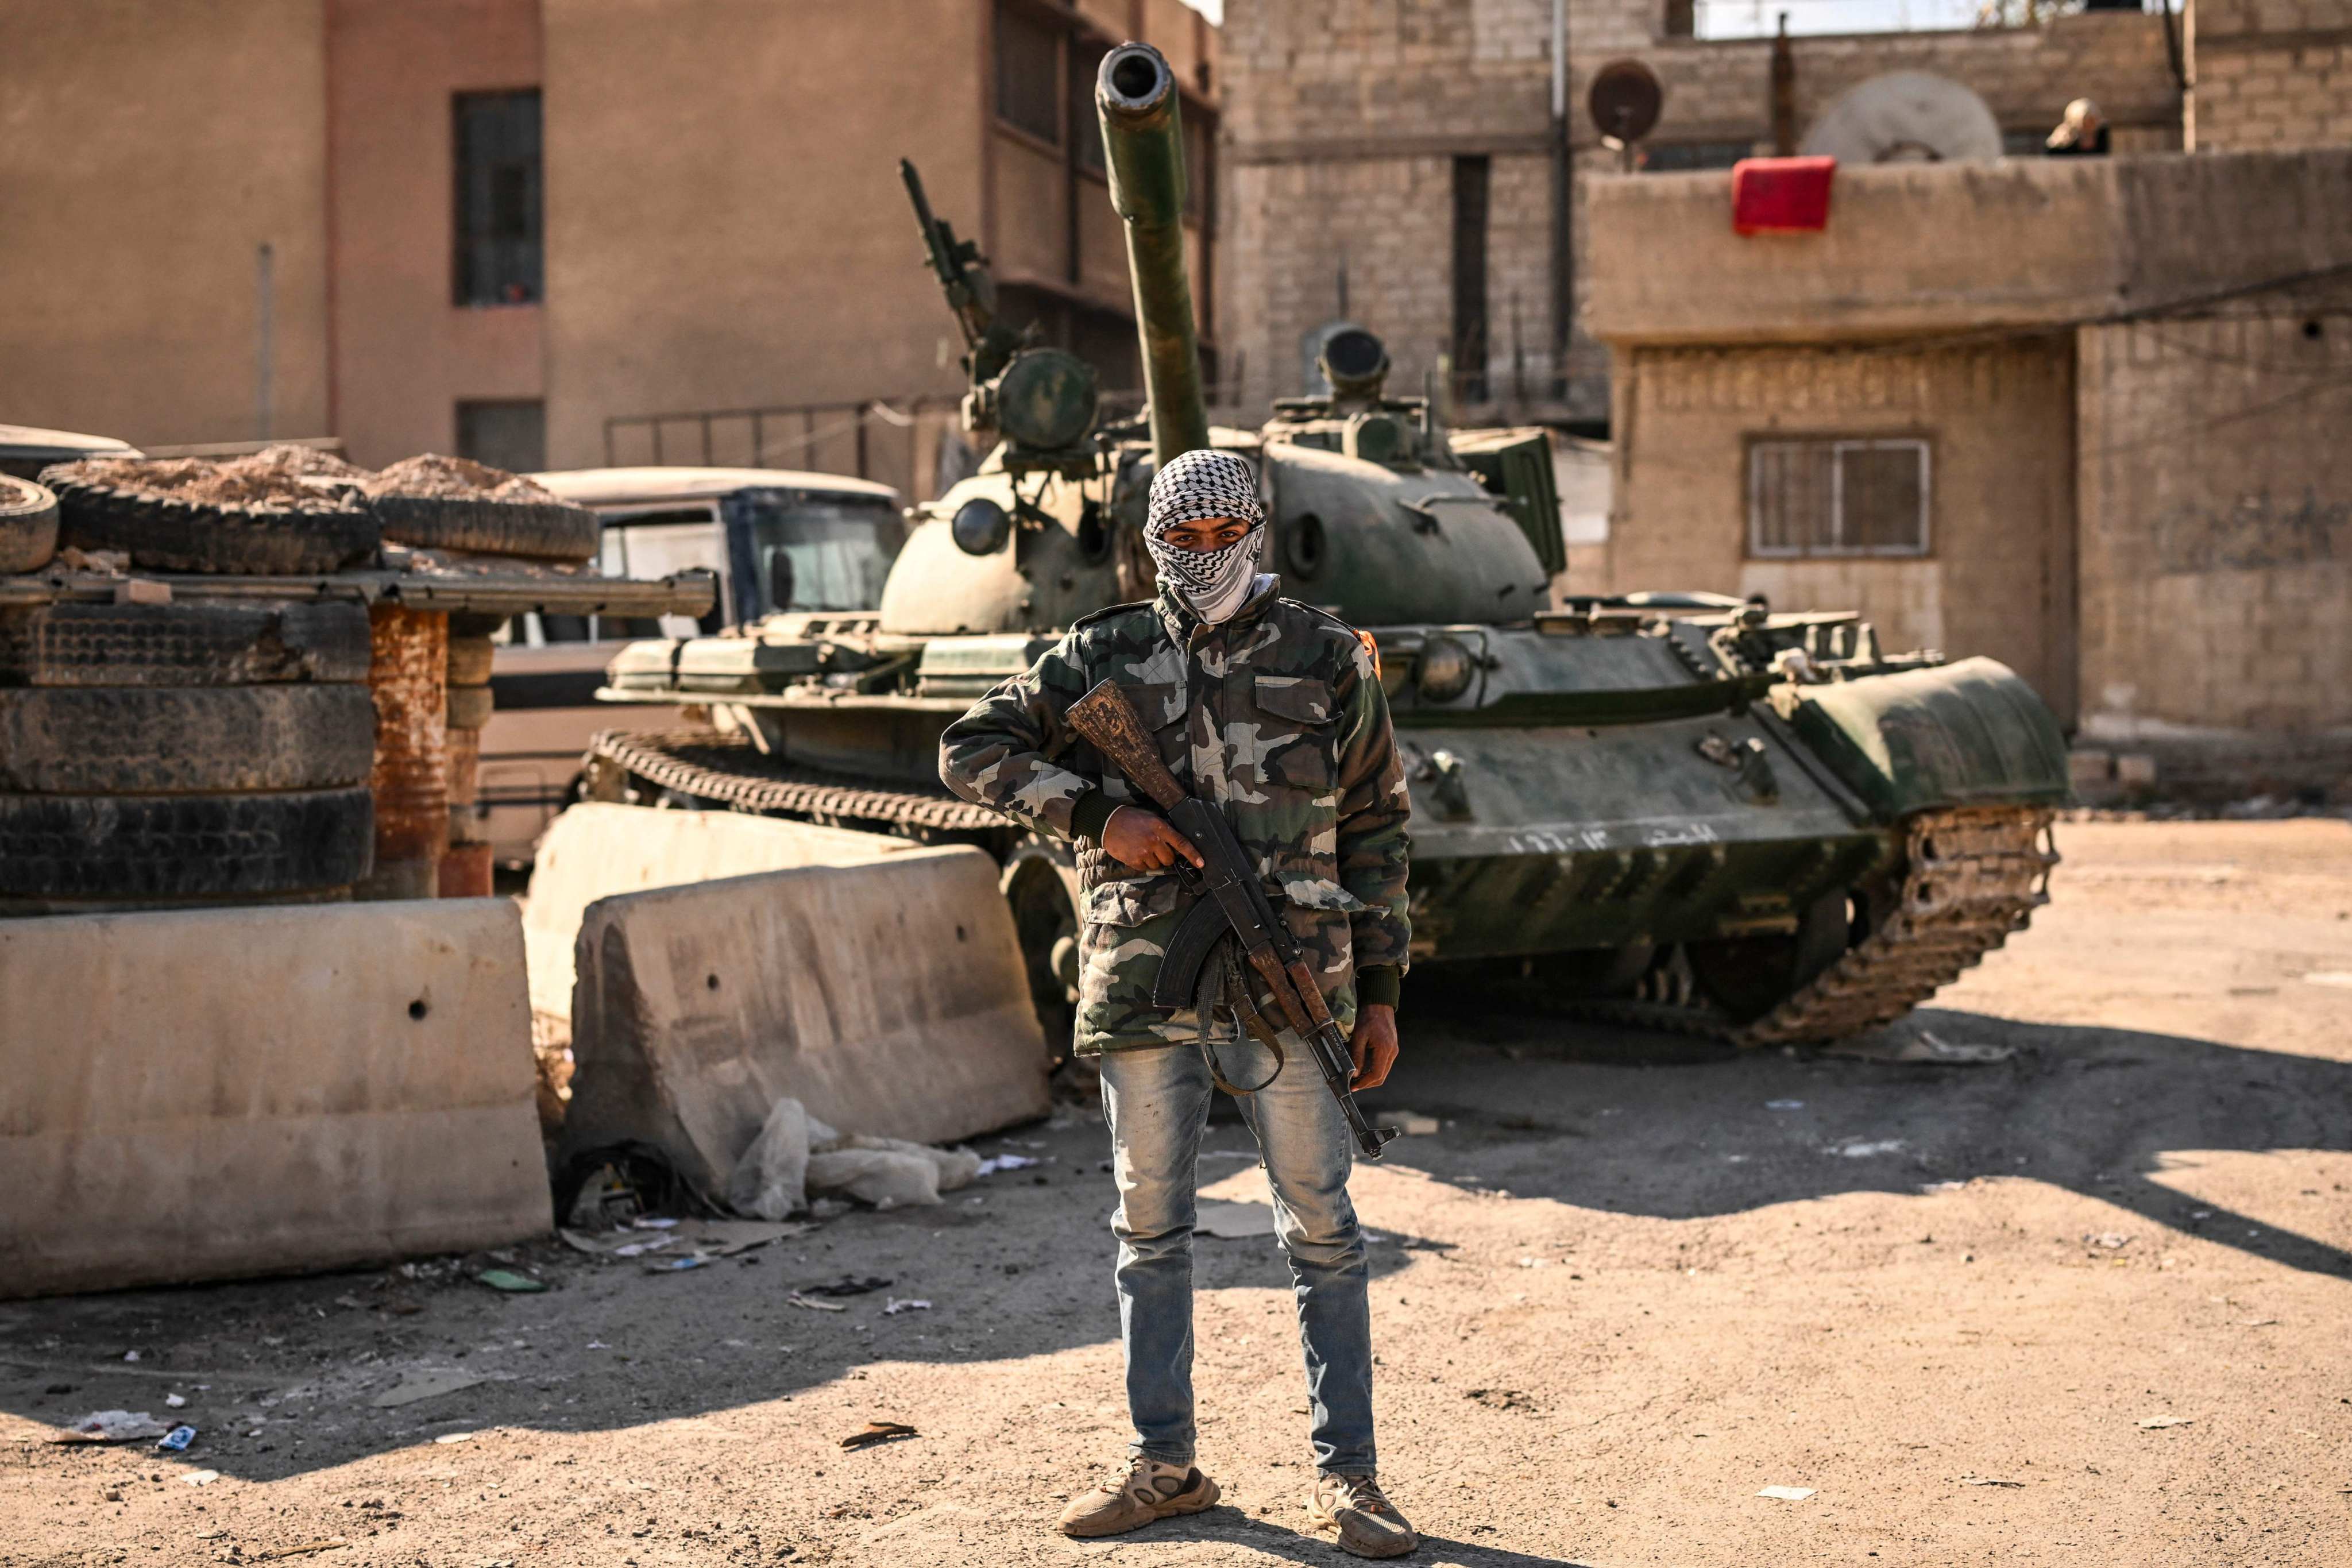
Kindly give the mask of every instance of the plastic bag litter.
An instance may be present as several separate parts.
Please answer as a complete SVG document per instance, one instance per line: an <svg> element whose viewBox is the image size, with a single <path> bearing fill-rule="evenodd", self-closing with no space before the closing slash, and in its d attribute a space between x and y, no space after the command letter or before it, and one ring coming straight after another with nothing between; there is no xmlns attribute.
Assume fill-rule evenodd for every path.
<svg viewBox="0 0 2352 1568"><path fill-rule="evenodd" d="M810 1155L805 1184L811 1193L842 1193L880 1207L938 1205L941 1194L967 1186L978 1176L982 1161L969 1149L942 1150L901 1140L859 1134L838 1140L838 1145Z"/></svg>
<svg viewBox="0 0 2352 1568"><path fill-rule="evenodd" d="M805 1179L812 1142L810 1121L801 1101L787 1095L777 1100L760 1131L730 1173L725 1194L728 1205L739 1215L778 1222L806 1206Z"/></svg>

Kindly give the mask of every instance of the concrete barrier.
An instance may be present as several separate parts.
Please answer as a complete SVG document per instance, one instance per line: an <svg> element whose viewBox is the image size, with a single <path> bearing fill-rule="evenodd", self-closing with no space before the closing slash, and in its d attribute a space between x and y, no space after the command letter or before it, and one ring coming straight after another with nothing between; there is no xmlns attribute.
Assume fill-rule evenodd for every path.
<svg viewBox="0 0 2352 1568"><path fill-rule="evenodd" d="M918 846L905 839L721 811L684 811L588 802L567 809L552 823L535 857L524 919L533 1012L557 1019L569 1019L573 988L573 948L585 910L593 901L613 895L809 865L863 863Z"/></svg>
<svg viewBox="0 0 2352 1568"><path fill-rule="evenodd" d="M0 921L0 1298L311 1269L500 1245L548 1231L552 1215L536 1114L521 936L510 900L481 900L193 910Z"/></svg>
<svg viewBox="0 0 2352 1568"><path fill-rule="evenodd" d="M994 861L975 847L912 847L856 865L811 867L613 897L590 906L581 930L573 1016L574 1076L563 1141L568 1152L637 1139L663 1146L689 1179L716 1193L780 1096L792 1095L836 1129L933 1142L954 1140L1047 1113L1047 1054Z"/></svg>

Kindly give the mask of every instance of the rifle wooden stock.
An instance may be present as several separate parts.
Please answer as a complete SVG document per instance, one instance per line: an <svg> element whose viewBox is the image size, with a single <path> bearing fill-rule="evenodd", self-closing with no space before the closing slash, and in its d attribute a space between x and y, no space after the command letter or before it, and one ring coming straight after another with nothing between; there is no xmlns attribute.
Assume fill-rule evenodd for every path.
<svg viewBox="0 0 2352 1568"><path fill-rule="evenodd" d="M1166 812L1186 798L1186 793L1161 760L1157 749L1128 694L1113 681L1104 680L1066 710L1066 718L1071 726Z"/></svg>

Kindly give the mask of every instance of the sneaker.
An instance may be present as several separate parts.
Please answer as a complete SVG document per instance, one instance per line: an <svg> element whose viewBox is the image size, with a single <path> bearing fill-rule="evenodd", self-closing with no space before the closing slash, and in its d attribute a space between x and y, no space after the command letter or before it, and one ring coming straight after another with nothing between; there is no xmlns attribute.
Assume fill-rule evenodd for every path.
<svg viewBox="0 0 2352 1568"><path fill-rule="evenodd" d="M1385 1497L1374 1476L1319 1473L1306 1503L1311 1522L1318 1530L1336 1531L1338 1546L1352 1554L1369 1558L1395 1557L1413 1551L1420 1543L1418 1535L1392 1502Z"/></svg>
<svg viewBox="0 0 2352 1568"><path fill-rule="evenodd" d="M1061 1515L1057 1527L1066 1536L1093 1538L1122 1533L1170 1516L1200 1512L1213 1506L1221 1495L1215 1483L1196 1468L1177 1467L1137 1456L1123 1479L1106 1482L1072 1500Z"/></svg>

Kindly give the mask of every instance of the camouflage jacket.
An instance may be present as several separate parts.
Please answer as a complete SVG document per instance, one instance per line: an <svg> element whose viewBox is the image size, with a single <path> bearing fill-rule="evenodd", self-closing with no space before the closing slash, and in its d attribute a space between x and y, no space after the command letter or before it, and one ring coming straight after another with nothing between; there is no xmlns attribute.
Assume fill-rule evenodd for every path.
<svg viewBox="0 0 2352 1568"><path fill-rule="evenodd" d="M993 807L1034 830L1075 841L1083 894L1082 964L1076 1049L1082 1055L1193 1039L1193 1016L1153 1008L1150 992L1184 900L1171 872L1139 873L1110 858L1098 846L1103 825L1116 806L1141 797L1065 723L1065 710L1105 678L1127 686L1171 771L1187 788L1220 804L1319 978L1335 1019L1352 1027L1360 971L1367 989L1388 1001L1407 962L1408 796L1373 651L1343 622L1264 588L1224 625L1205 627L1164 587L1156 601L1116 607L1082 619L1025 674L998 686L942 735L940 776L961 797Z"/></svg>

